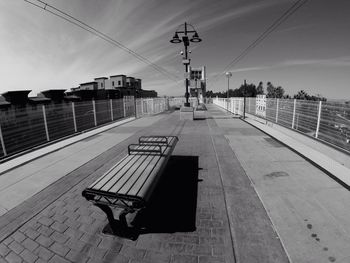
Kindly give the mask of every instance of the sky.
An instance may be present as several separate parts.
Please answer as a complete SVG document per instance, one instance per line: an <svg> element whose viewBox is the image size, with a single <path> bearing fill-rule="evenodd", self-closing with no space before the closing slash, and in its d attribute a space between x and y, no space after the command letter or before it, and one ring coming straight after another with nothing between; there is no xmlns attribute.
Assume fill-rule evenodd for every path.
<svg viewBox="0 0 350 263"><path fill-rule="evenodd" d="M121 74L142 78L142 89L154 89L161 95L177 96L185 94L184 81L184 67L180 53L184 44L173 44L169 42L178 28L185 22L193 25L203 42L190 44L191 67L206 66L208 89L215 91L227 91L227 79L223 73L226 66L233 60L292 5L295 0L163 0L48 0L44 1L97 29L166 70L177 77L177 81L160 73L121 49L84 30L22 0L0 0L0 94L10 90L32 90L30 95L34 96L40 91L50 89L69 89L82 83L91 81L95 78ZM310 0L283 23L236 65L228 70L233 73L230 83L230 89L238 88L243 82L258 84L262 80L265 88L268 80L276 86L282 86L287 94L292 96L300 90L304 90L311 95L319 94L327 98L340 99L350 99L350 36L349 32L350 20L350 0Z"/></svg>

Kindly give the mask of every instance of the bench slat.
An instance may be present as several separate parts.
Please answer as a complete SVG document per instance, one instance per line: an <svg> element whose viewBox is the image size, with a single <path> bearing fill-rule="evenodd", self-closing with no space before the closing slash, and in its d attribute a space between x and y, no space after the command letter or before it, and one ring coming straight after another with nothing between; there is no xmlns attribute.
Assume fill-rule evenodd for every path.
<svg viewBox="0 0 350 263"><path fill-rule="evenodd" d="M147 157L147 155L135 155L136 157L132 160L134 161L130 162L120 170L118 171L114 171L110 181L106 184L99 188L99 190L113 193L117 193L117 191L129 178L135 171L138 167L138 166L142 164ZM118 185L118 188L114 187Z"/></svg>
<svg viewBox="0 0 350 263"><path fill-rule="evenodd" d="M141 155L139 161L133 165L125 175L115 184L107 191L114 193L122 194L121 189L135 176L137 176L138 172L138 171L142 169L142 165L147 165L147 160L151 158L151 156L149 156Z"/></svg>
<svg viewBox="0 0 350 263"><path fill-rule="evenodd" d="M147 176L152 169L153 169L155 165L162 157L156 156L152 155L154 156L149 156L148 158L139 168L122 188L118 190L118 194L123 194L132 195L131 191L136 188L137 189L139 188L137 183L141 181L142 182L147 179Z"/></svg>
<svg viewBox="0 0 350 263"><path fill-rule="evenodd" d="M114 183L119 177L120 176L114 176L118 173L121 175L127 171L130 165L134 162L139 158L137 155L128 155L120 161L108 171L100 178L93 183L87 188L99 190L100 189L105 185L110 183ZM144 149L146 149L150 146L144 146Z"/></svg>

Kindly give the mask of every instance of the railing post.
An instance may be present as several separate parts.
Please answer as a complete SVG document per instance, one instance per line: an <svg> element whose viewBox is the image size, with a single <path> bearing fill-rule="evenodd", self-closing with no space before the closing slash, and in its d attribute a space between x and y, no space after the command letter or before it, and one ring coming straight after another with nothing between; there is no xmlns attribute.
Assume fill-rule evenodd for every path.
<svg viewBox="0 0 350 263"><path fill-rule="evenodd" d="M122 100L123 104L123 107L124 117L126 117L126 100L124 96Z"/></svg>
<svg viewBox="0 0 350 263"><path fill-rule="evenodd" d="M3 154L4 152L4 156L8 156L7 155L6 149L3 136L2 132L1 123L0 126L0 138Z"/></svg>
<svg viewBox="0 0 350 263"><path fill-rule="evenodd" d="M250 110L251 106L251 98L248 98L248 111L246 112L251 113L251 108Z"/></svg>
<svg viewBox="0 0 350 263"><path fill-rule="evenodd" d="M42 109L44 122L45 129L47 141L50 141L48 128L46 116L45 105L42 105Z"/></svg>
<svg viewBox="0 0 350 263"><path fill-rule="evenodd" d="M94 116L94 122L95 126L97 126L97 122L96 109L95 101L96 100L92 99L93 110Z"/></svg>
<svg viewBox="0 0 350 263"><path fill-rule="evenodd" d="M72 111L73 117L74 129L76 133L77 131L77 127L76 118L75 109L74 102L72 102Z"/></svg>
<svg viewBox="0 0 350 263"><path fill-rule="evenodd" d="M294 99L293 114L292 125L292 129L294 129L295 121L296 106L296 99Z"/></svg>
<svg viewBox="0 0 350 263"><path fill-rule="evenodd" d="M233 114L236 114L236 99L234 99L233 102Z"/></svg>
<svg viewBox="0 0 350 263"><path fill-rule="evenodd" d="M114 100L110 99L110 106L111 120L112 122L114 120L113 111L113 101Z"/></svg>
<svg viewBox="0 0 350 263"><path fill-rule="evenodd" d="M277 97L276 108L276 118L275 122L278 123L278 118L279 104L279 100Z"/></svg>
<svg viewBox="0 0 350 263"><path fill-rule="evenodd" d="M322 101L319 101L318 112L317 125L316 130L315 137L318 138L320 123L321 113L322 104Z"/></svg>
<svg viewBox="0 0 350 263"><path fill-rule="evenodd" d="M143 100L141 97L141 115L145 114L144 113L143 106Z"/></svg>

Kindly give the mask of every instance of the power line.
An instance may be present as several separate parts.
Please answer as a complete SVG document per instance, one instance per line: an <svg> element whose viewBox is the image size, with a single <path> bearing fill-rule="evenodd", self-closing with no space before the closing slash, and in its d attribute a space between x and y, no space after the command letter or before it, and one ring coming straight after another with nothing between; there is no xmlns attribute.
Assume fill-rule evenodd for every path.
<svg viewBox="0 0 350 263"><path fill-rule="evenodd" d="M24 1L52 14L74 25L79 27L84 30L108 42L113 45L114 45L123 50L142 62L152 67L153 69L171 79L174 81L178 81L178 77L160 66L152 62L146 58L134 51L112 38L100 31L90 26L84 22L53 6L40 0L33 0L35 1L40 3L40 4L32 2L28 0L24 0ZM43 6L39 5L42 4ZM48 9L51 8L52 10Z"/></svg>
<svg viewBox="0 0 350 263"><path fill-rule="evenodd" d="M236 57L224 68L222 72L215 77L213 82L217 81L220 76L224 74L228 69L232 69L235 66L247 55L257 46L269 35L279 26L284 22L293 14L305 4L308 0L298 0L289 8L276 20L256 39L246 48Z"/></svg>

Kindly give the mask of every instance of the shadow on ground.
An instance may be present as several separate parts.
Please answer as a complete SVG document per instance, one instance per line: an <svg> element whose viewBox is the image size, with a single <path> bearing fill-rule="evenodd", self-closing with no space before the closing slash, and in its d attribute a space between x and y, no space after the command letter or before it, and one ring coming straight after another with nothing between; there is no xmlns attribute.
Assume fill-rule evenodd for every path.
<svg viewBox="0 0 350 263"><path fill-rule="evenodd" d="M167 166L147 208L137 214L134 220L133 224L142 229L139 234L152 233L163 233L186 232L196 231L196 217L198 178L198 156L171 156Z"/></svg>

